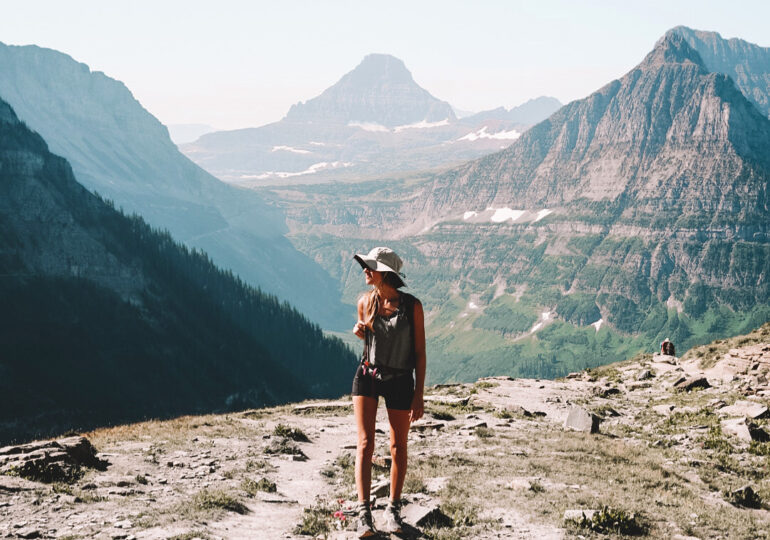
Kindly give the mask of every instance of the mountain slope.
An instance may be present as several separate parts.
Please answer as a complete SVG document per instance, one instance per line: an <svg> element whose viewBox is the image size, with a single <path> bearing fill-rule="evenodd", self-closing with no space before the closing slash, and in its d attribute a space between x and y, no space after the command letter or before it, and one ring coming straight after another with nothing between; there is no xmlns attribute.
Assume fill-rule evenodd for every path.
<svg viewBox="0 0 770 540"><path fill-rule="evenodd" d="M681 35L693 49L698 52L708 70L729 75L743 94L759 108L766 116L770 117L770 48L759 46L737 38L725 40L716 32L699 31L682 26L678 26L668 32Z"/></svg>
<svg viewBox="0 0 770 540"><path fill-rule="evenodd" d="M181 147L188 157L223 180L244 185L259 185L326 182L339 179L356 179L451 166L495 151L508 145L532 124L546 117L561 105L554 98L539 98L510 111L497 110L458 120L449 104L439 100L417 85L401 60L388 55L369 55L354 69L317 97L293 106L283 120L262 127L212 133L202 136L198 141Z"/></svg>
<svg viewBox="0 0 770 540"><path fill-rule="evenodd" d="M326 266L343 284L346 302L360 286L356 274L325 253L365 247L373 234L388 230L389 244L403 255L410 285L427 308L430 381L468 380L487 375L549 377L621 359L641 350L653 351L666 336L684 348L761 325L770 317L770 200L770 121L740 91L727 75L711 72L682 36L669 32L636 68L584 99L572 102L529 130L508 148L407 187L396 197L396 188L371 185L334 192L306 189L304 201L276 191L272 194L287 210L295 244ZM309 223L323 223L323 234L309 232Z"/></svg>
<svg viewBox="0 0 770 540"><path fill-rule="evenodd" d="M0 442L58 431L183 413L233 409L312 396L335 396L347 391L355 360L341 342L324 338L320 329L284 303L246 286L230 274L217 269L205 256L176 244L168 234L154 231L140 219L127 217L77 183L66 161L50 153L44 140L21 123L8 104L0 100L0 257L0 410Z"/></svg>
<svg viewBox="0 0 770 540"><path fill-rule="evenodd" d="M24 122L44 137L53 152L66 158L71 164L79 182L114 202L126 212L139 214L153 226L168 229L174 237L191 247L205 250L218 265L231 270L247 282L292 303L314 320L330 328L346 328L348 317L341 310L336 286L315 263L295 250L284 236L286 229L281 211L265 204L255 193L233 188L219 181L183 156L169 138L167 129L138 103L123 84L99 72L91 72L88 67L59 52L32 46L19 47L0 44L0 92Z"/></svg>

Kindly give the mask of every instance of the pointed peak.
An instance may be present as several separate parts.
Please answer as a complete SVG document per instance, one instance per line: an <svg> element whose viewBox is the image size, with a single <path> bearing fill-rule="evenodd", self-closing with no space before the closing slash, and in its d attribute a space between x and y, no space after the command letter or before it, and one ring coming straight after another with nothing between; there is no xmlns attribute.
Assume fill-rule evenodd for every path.
<svg viewBox="0 0 770 540"><path fill-rule="evenodd" d="M357 67L343 77L341 81L360 82L367 84L382 81L387 81L395 83L408 83L415 84L411 73L407 68L404 62L394 56L387 54L368 54Z"/></svg>
<svg viewBox="0 0 770 540"><path fill-rule="evenodd" d="M642 62L641 66L658 66L664 64L686 64L688 63L703 66L702 59L696 50L689 45L686 38L675 28L668 32L658 41L653 49Z"/></svg>

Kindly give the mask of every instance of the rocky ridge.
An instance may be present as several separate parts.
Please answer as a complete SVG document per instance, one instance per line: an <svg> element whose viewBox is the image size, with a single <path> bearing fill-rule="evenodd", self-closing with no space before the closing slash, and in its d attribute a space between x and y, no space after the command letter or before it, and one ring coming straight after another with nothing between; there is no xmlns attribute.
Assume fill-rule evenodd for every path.
<svg viewBox="0 0 770 540"><path fill-rule="evenodd" d="M405 492L406 538L528 538L597 537L622 531L636 535L671 538L760 537L770 528L767 425L770 400L770 324L747 336L714 343L687 353L683 358L647 354L622 363L573 374L559 381L490 377L472 384L440 385L427 389L425 419L413 424L410 439L410 467ZM0 533L17 538L81 536L100 538L248 538L354 537L346 530L353 489L351 472L355 435L349 397L333 402L307 402L283 407L120 426L83 434L101 451L95 457L110 462L104 471L85 467L71 483L44 484L8 470L0 478ZM377 430L374 491L378 520L389 463L385 432ZM0 448L0 458L37 450L42 446ZM689 389L679 384L680 379L706 381ZM377 419L381 428L387 421L382 408Z"/></svg>

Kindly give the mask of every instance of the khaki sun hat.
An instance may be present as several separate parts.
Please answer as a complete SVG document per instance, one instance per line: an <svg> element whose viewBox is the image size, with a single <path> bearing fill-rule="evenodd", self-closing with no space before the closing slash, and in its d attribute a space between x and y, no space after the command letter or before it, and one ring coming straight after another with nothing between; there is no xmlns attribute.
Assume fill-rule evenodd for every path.
<svg viewBox="0 0 770 540"><path fill-rule="evenodd" d="M354 258L362 267L381 272L392 272L401 283L401 286L407 286L403 278L405 277L400 271L403 265L401 258L392 250L386 247L375 247L367 255L359 254L355 254Z"/></svg>

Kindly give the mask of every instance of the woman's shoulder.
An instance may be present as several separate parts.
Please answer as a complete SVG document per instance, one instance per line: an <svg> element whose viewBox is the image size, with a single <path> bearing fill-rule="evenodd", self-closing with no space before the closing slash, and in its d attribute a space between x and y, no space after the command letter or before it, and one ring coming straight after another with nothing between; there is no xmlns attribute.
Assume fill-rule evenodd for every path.
<svg viewBox="0 0 770 540"><path fill-rule="evenodd" d="M415 296L408 293L401 291L403 301L408 305L422 305L420 300L416 297Z"/></svg>

